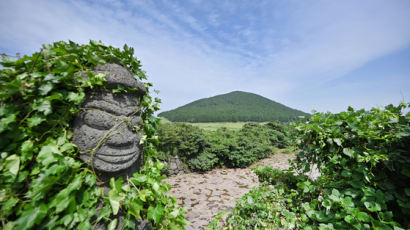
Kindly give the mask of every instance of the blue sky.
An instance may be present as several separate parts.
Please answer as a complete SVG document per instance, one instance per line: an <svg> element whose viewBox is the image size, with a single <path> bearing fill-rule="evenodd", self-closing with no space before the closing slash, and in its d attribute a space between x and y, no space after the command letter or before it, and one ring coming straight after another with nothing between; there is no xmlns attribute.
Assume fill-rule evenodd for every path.
<svg viewBox="0 0 410 230"><path fill-rule="evenodd" d="M125 43L135 48L135 54L141 62L149 80L159 92L163 110L169 110L201 98L239 90L256 93L286 105L308 112L312 110L338 112L345 110L349 105L355 108L369 108L403 101L410 102L410 0L342 0L338 1L320 0L275 0L245 1L201 0L181 1L161 0L131 1L102 0L98 1L18 0L0 0L0 52L13 55L17 53L28 54L39 50L41 45L61 40L70 40L80 43L87 43L89 39L100 40L106 44L122 47Z"/></svg>

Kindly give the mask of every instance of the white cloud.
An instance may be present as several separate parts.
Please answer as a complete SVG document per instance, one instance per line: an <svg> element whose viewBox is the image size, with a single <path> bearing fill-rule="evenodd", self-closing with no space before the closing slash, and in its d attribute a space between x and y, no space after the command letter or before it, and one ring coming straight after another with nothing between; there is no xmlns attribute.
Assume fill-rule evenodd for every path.
<svg viewBox="0 0 410 230"><path fill-rule="evenodd" d="M286 1L272 4L268 0L260 7L247 6L235 1L225 1L220 4L205 1L195 9L201 9L203 15L195 15L187 5L178 5L167 2L160 6L148 1L121 1L105 0L101 2L77 1L0 1L0 52L17 52L30 53L39 49L42 44L60 40L71 40L85 44L89 39L100 40L110 45L121 46L126 43L135 48L136 53L155 88L160 90L164 109L171 109L197 99L235 90L249 91L260 94L282 103L308 111L313 109L338 111L345 108L345 104L369 104L374 105L384 97L395 101L396 96L375 95L361 102L355 98L344 98L340 95L333 94L327 98L314 98L315 94L309 95L312 90L329 90L320 88L325 82L338 78L378 58L404 48L410 45L410 4L405 1L392 1L290 2ZM247 9L257 10L253 16ZM395 90L387 90L386 95L391 94ZM343 85L334 92L341 92ZM399 85L390 86L394 89L398 89ZM242 13L250 14L241 18ZM398 78L402 83L404 78Z"/></svg>

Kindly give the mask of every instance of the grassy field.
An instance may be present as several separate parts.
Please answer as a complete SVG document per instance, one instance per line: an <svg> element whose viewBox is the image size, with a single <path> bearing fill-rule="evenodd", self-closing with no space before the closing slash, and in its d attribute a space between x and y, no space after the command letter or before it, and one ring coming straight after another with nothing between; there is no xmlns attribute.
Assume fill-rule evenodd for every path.
<svg viewBox="0 0 410 230"><path fill-rule="evenodd" d="M230 130L236 130L234 131L241 129L244 124L249 123L247 122L207 122L205 123L187 123L189 124L203 129L209 131L214 131L220 128L224 127ZM160 122L164 124L170 122L168 119L161 117L161 121ZM266 122L262 122L262 124L264 123L268 123Z"/></svg>

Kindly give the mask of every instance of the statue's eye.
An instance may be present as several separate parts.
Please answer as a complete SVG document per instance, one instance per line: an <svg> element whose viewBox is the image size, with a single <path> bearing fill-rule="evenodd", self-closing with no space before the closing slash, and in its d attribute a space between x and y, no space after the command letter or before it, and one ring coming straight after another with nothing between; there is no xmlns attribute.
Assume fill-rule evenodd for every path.
<svg viewBox="0 0 410 230"><path fill-rule="evenodd" d="M89 109L84 111L84 115L83 118L85 123L89 126L96 129L104 130L108 130L113 127L116 123L120 122L121 121L117 119L115 115L109 113L102 110L93 109Z"/></svg>

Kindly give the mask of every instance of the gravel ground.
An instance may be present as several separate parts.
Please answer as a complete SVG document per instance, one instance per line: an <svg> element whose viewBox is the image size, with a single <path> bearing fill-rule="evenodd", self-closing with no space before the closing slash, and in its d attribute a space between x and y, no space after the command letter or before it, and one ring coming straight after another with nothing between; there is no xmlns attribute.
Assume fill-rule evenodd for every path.
<svg viewBox="0 0 410 230"><path fill-rule="evenodd" d="M239 169L216 169L203 174L194 173L190 173L172 176L163 181L170 184L172 188L169 194L174 197L178 198L180 204L187 208L187 213L186 217L191 224L185 228L191 230L204 229L214 215L223 210L232 210L235 205L235 199L239 198L249 191L253 187L258 186L258 181L257 177L249 168L260 166L259 167L268 165L280 169L287 169L289 166L288 160L294 158L293 154L278 153L258 162L247 168ZM316 169L310 176L315 178L319 175Z"/></svg>

